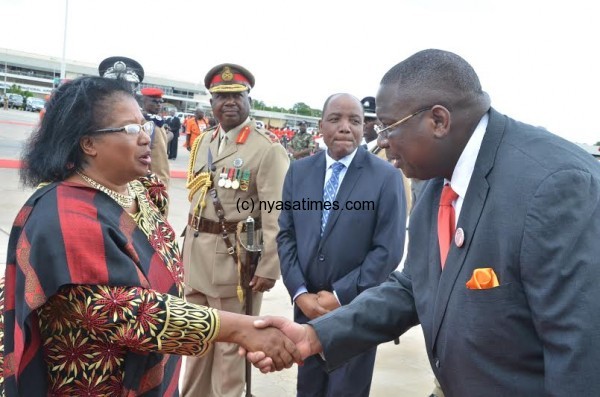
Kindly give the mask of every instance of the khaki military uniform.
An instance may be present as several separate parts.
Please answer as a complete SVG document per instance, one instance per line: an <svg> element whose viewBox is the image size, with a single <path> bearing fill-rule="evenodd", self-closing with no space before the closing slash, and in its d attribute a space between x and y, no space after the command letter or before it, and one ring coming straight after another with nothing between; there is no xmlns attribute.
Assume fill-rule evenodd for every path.
<svg viewBox="0 0 600 397"><path fill-rule="evenodd" d="M170 169L168 161L167 148L167 135L165 131L162 127L155 126L154 137L151 147L151 165L150 167L152 171L164 184L168 190L170 180Z"/></svg>
<svg viewBox="0 0 600 397"><path fill-rule="evenodd" d="M226 222L245 221L250 215L262 224L264 245L255 275L266 278L279 279L280 271L276 242L279 211L259 208L259 200L273 203L281 200L283 183L289 164L287 154L275 135L266 130L259 128L248 118L244 123L227 133L232 138L219 155L219 131L209 130L201 136L195 159L190 158L194 173L207 171L208 149L212 153L214 169L212 180L224 209ZM197 231L189 224L186 228L183 250L183 260L185 271L186 297L188 301L232 312L243 313L245 308L236 295L239 281L238 268L220 235ZM236 344L218 343L205 356L198 358L188 357L182 392L182 396L230 396L240 397L244 386L244 359L238 356ZM248 190L218 187L217 183L223 170L240 174L249 173ZM214 222L219 221L209 193L205 197L206 205L201 213L201 217ZM253 298L253 314L259 313L263 293L254 293ZM201 194L197 192L191 200L190 219ZM235 143L239 136L245 135L244 127L251 128L244 143ZM235 233L228 236L235 246ZM242 251L239 258L245 257Z"/></svg>

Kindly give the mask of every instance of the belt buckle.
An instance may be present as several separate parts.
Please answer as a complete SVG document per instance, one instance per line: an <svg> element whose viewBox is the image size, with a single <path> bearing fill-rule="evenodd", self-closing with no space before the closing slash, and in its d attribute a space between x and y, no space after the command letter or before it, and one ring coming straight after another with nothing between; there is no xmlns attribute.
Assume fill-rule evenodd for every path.
<svg viewBox="0 0 600 397"><path fill-rule="evenodd" d="M235 251L234 247L229 247L228 246L227 251L229 255L233 255Z"/></svg>
<svg viewBox="0 0 600 397"><path fill-rule="evenodd" d="M198 216L193 215L192 218L192 228L196 230L196 231L200 231L199 230L200 217Z"/></svg>

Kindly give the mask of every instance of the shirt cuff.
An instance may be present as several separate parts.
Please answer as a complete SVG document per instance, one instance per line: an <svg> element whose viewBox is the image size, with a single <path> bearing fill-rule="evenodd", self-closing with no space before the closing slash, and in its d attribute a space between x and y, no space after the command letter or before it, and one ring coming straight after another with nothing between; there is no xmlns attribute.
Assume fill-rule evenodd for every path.
<svg viewBox="0 0 600 397"><path fill-rule="evenodd" d="M335 290L334 289L333 293L336 299L340 305L341 307L342 305L339 299Z"/></svg>
<svg viewBox="0 0 600 397"><path fill-rule="evenodd" d="M294 303L296 301L297 297L305 293L308 293L308 291L304 284L300 287L299 287L295 294L294 294L293 299Z"/></svg>

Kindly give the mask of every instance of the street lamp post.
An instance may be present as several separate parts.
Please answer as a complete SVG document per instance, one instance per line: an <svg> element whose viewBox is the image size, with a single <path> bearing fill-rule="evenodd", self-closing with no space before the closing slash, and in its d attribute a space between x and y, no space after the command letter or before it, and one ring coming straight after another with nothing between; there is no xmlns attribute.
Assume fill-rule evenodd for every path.
<svg viewBox="0 0 600 397"><path fill-rule="evenodd" d="M6 97L7 89L7 75L8 71L7 66L7 60L8 54L7 56L7 51L5 50L6 55L5 59L4 75L4 97Z"/></svg>
<svg viewBox="0 0 600 397"><path fill-rule="evenodd" d="M66 46L67 32L68 12L68 8L69 0L65 0L65 12L64 25L63 46L62 52L61 69L61 75L60 73L61 80L64 80L66 76L66 61L65 57L66 53Z"/></svg>

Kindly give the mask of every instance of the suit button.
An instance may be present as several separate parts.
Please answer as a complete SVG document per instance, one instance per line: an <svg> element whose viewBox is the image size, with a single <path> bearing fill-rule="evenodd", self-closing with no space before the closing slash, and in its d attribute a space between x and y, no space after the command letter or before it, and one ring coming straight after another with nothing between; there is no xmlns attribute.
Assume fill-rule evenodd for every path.
<svg viewBox="0 0 600 397"><path fill-rule="evenodd" d="M319 262L320 260L321 262L325 260L325 256L323 254L319 254L318 258Z"/></svg>
<svg viewBox="0 0 600 397"><path fill-rule="evenodd" d="M437 358L435 358L435 363L434 361L435 367L439 369L440 365L440 360Z"/></svg>

